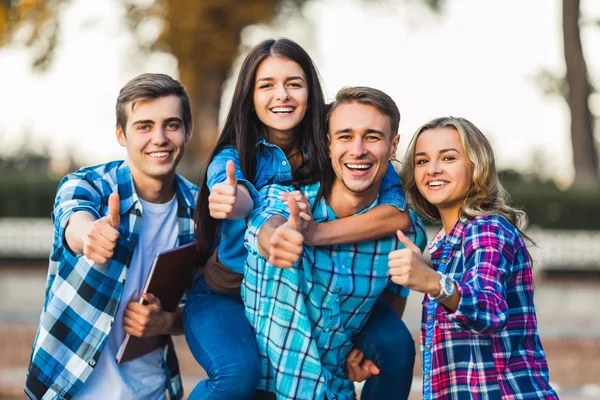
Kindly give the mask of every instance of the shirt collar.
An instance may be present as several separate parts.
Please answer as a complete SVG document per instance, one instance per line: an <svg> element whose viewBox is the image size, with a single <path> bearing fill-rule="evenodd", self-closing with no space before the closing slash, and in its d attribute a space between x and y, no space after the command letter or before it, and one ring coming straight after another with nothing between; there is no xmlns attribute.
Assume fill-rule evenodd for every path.
<svg viewBox="0 0 600 400"><path fill-rule="evenodd" d="M437 232L433 239L428 246L428 249L431 255L438 250L443 245L449 244L452 248L456 249L461 245L466 227L469 221L465 216L459 218L455 225L452 229L449 235L446 235L443 227Z"/></svg>

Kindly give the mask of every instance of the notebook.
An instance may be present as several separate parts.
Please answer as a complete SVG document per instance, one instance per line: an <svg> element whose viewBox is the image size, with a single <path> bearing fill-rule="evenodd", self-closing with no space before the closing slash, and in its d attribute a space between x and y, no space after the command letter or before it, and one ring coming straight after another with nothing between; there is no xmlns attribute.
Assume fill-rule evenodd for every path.
<svg viewBox="0 0 600 400"><path fill-rule="evenodd" d="M156 254L151 267L142 292L152 294L159 298L164 311L172 312L176 310L182 298L186 288L190 286L193 272L197 260L196 241L165 251ZM119 364L141 356L166 345L169 335L162 335L141 338L127 334L116 355L116 360ZM140 297L139 303L144 303L144 299Z"/></svg>

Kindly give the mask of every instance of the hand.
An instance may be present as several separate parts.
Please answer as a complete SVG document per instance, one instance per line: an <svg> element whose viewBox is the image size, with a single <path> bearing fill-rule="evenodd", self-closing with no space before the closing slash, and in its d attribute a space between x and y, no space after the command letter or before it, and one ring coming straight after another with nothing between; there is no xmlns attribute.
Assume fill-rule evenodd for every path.
<svg viewBox="0 0 600 400"><path fill-rule="evenodd" d="M120 215L120 199L118 193L113 193L109 196L108 205L108 210L107 215L93 222L90 228L82 239L83 245L83 255L91 261L101 264L105 264L113 255L119 233Z"/></svg>
<svg viewBox="0 0 600 400"><path fill-rule="evenodd" d="M235 176L236 169L233 161L229 160L226 165L226 180L213 186L209 198L209 209L211 217L218 219L228 219L233 210L237 195L237 180Z"/></svg>
<svg viewBox="0 0 600 400"><path fill-rule="evenodd" d="M345 361L344 369L348 378L351 382L361 382L369 378L373 375L377 375L381 372L376 365L369 359L365 357L361 350L357 348L353 348L348 354Z"/></svg>
<svg viewBox="0 0 600 400"><path fill-rule="evenodd" d="M303 235L305 243L309 243L317 228L317 224L312 218L312 213L310 207L310 200L299 191L294 191L292 192L284 192L280 197L289 208L289 199L295 199L299 208L299 230Z"/></svg>
<svg viewBox="0 0 600 400"><path fill-rule="evenodd" d="M287 204L290 210L290 215L287 222L278 227L273 234L270 240L269 261L272 265L282 268L291 268L293 264L299 260L303 250L303 235L299 232L300 216L300 210L296 201L294 198L289 198Z"/></svg>
<svg viewBox="0 0 600 400"><path fill-rule="evenodd" d="M439 294L440 289L439 282L439 274L429 267L425 262L420 249L407 237L398 229L397 234L398 239L406 248L393 251L389 254L389 272L394 283L404 286L422 293Z"/></svg>
<svg viewBox="0 0 600 400"><path fill-rule="evenodd" d="M129 302L124 313L124 328L125 332L133 336L140 337L146 337L169 333L172 323L172 313L166 312L162 309L160 301L157 297L151 294L143 294L142 296L148 304L141 304L137 301Z"/></svg>

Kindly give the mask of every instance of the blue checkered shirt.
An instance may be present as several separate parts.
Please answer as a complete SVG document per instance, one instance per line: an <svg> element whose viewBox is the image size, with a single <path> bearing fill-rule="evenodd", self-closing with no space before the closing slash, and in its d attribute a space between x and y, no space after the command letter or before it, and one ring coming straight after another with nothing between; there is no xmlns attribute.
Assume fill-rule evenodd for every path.
<svg viewBox="0 0 600 400"><path fill-rule="evenodd" d="M352 339L364 327L376 300L385 289L403 297L407 297L410 290L392 283L388 272L388 253L402 246L395 236L367 242L320 247L304 246L303 258L293 268L283 269L273 267L258 252L258 233L264 222L274 215L289 216L287 208L279 198L280 193L294 189L272 184L261 190L263 208L253 211L246 237L246 245L249 251L242 291L248 319L255 330L261 365L260 389L276 393L279 399L321 399L326 395L328 399L355 399L354 386L346 377L343 368L346 356L353 346ZM338 219L324 199L315 204L319 183L302 187L301 191L309 198L313 212L313 219L318 223ZM422 249L426 244L426 233L420 220L411 212L413 227L408 236ZM379 205L377 200L360 213Z"/></svg>
<svg viewBox="0 0 600 400"><path fill-rule="evenodd" d="M46 290L46 297L32 351L24 393L31 399L70 399L82 388L97 362L109 335L120 301L129 265L138 240L142 222L142 207L135 191L130 170L125 161L116 161L105 164L84 168L66 176L60 183L52 216L54 224L53 250L50 256ZM65 229L72 214L78 211L86 211L98 218L107 214L109 195L115 191L120 197L120 219L119 236L112 259L102 265L91 262L82 256L74 253L66 246ZM193 216L198 188L177 174L175 180L178 205L179 233L178 244L185 244L194 240L194 227ZM168 390L171 399L181 399L183 395L178 363L170 337L164 352Z"/></svg>

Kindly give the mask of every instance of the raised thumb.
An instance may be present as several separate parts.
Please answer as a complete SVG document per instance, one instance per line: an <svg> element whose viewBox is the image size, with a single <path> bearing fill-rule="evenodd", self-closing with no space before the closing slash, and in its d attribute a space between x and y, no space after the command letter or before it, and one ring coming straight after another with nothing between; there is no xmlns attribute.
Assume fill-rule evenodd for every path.
<svg viewBox="0 0 600 400"><path fill-rule="evenodd" d="M420 255L421 251L420 248L413 243L401 230L397 230L397 236L399 240L405 247L405 248L418 252Z"/></svg>
<svg viewBox="0 0 600 400"><path fill-rule="evenodd" d="M118 230L120 223L120 196L116 193L112 193L109 197L108 204L108 213L107 215L109 223L114 229Z"/></svg>
<svg viewBox="0 0 600 400"><path fill-rule="evenodd" d="M233 161L229 160L226 165L226 170L227 178L226 183L232 186L238 185L237 184L237 179L235 175L236 170L235 165Z"/></svg>
<svg viewBox="0 0 600 400"><path fill-rule="evenodd" d="M289 209L290 213L288 220L288 223L291 228L297 230L299 229L300 221L300 215L299 217L300 210L297 203L296 199L292 197L289 197L286 202L287 205Z"/></svg>

